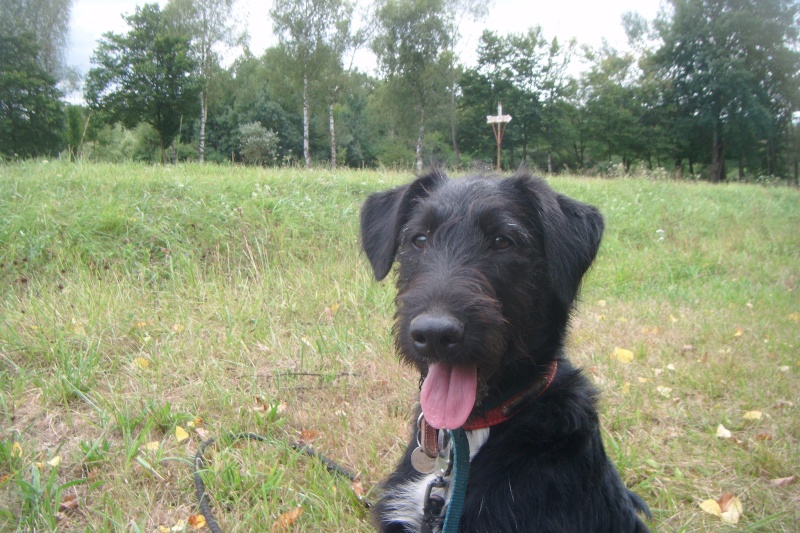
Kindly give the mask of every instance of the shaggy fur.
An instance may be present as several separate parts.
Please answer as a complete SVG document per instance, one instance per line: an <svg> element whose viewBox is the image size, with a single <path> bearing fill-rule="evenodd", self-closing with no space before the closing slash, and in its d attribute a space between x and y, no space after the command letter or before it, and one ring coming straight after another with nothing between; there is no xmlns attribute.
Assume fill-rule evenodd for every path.
<svg viewBox="0 0 800 533"><path fill-rule="evenodd" d="M452 180L434 171L409 184L369 196L361 211L361 242L378 281L388 275L394 262L398 261L395 337L401 359L417 368L424 380L430 365L477 366L478 383L472 415L478 415L525 390L543 374L551 361L558 360L558 371L552 384L542 395L524 399L519 412L509 420L491 428L468 432L472 458L466 499L460 525L460 532L613 533L643 533L649 531L636 513L650 514L645 502L626 488L603 450L594 390L583 375L565 359L563 345L569 317L582 278L598 251L603 229L602 215L594 208L554 192L545 182L522 173L508 179L480 176ZM421 526L422 494L429 478L413 470L409 460L416 441L413 433L409 447L393 474L385 482L375 515L381 532L418 532ZM437 344L426 342L435 332Z"/></svg>

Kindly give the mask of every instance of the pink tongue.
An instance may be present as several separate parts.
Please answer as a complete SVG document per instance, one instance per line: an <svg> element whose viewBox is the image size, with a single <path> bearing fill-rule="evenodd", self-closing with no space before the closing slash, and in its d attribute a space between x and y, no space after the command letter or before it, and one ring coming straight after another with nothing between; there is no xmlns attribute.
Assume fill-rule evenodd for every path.
<svg viewBox="0 0 800 533"><path fill-rule="evenodd" d="M447 429L451 430L459 428L466 422L475 404L477 387L477 370L476 366L457 367L439 363L431 365L421 388L420 401L423 413L428 424L437 429Z"/></svg>

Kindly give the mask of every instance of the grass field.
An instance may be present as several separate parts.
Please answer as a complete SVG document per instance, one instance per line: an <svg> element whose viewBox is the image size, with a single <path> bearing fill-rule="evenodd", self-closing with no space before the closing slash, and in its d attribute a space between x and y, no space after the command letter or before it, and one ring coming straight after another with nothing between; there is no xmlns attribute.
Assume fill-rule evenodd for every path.
<svg viewBox="0 0 800 533"><path fill-rule="evenodd" d="M161 167L33 162L0 166L0 531L182 531L196 511L191 458L203 438L248 430L269 436L270 444L242 442L210 452L211 465L205 477L224 531L371 531L370 523L349 482L329 476L320 465L290 450L286 443L301 439L360 474L364 491L372 490L400 456L417 392L417 375L396 363L389 334L393 310L392 283L376 283L357 245L358 208L367 194L409 179L396 173L278 170L188 165ZM572 325L570 352L602 391L601 414L607 448L627 484L651 505L653 531L800 531L800 456L800 191L788 188L560 177L549 180L557 190L601 207L608 227L598 259L586 280ZM744 512L735 528L701 509L699 503L726 494L740 498ZM717 437L719 425L730 431L730 438Z"/></svg>

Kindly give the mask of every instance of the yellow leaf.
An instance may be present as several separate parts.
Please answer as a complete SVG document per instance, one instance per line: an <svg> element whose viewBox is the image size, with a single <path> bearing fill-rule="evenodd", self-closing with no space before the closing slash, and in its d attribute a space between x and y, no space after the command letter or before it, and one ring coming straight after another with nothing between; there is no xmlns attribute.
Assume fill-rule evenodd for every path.
<svg viewBox="0 0 800 533"><path fill-rule="evenodd" d="M53 467L58 467L61 463L61 457L57 455L56 455L49 461L48 462L49 465Z"/></svg>
<svg viewBox="0 0 800 533"><path fill-rule="evenodd" d="M150 363L151 362L147 359L142 357L138 357L133 360L134 365L143 370L145 370L149 369Z"/></svg>
<svg viewBox="0 0 800 533"><path fill-rule="evenodd" d="M760 411L755 410L753 411L748 411L744 413L743 418L746 420L759 420L762 416L762 412Z"/></svg>
<svg viewBox="0 0 800 533"><path fill-rule="evenodd" d="M181 324L175 324L171 326L171 330L176 333L180 333L184 331L185 329L185 327Z"/></svg>
<svg viewBox="0 0 800 533"><path fill-rule="evenodd" d="M190 515L188 519L188 524L194 529L198 530L203 528L207 525L205 517L201 514L196 514L194 515Z"/></svg>
<svg viewBox="0 0 800 533"><path fill-rule="evenodd" d="M601 299L602 300L598 300L597 305L602 308L605 308L607 304L607 302L606 301Z"/></svg>
<svg viewBox="0 0 800 533"><path fill-rule="evenodd" d="M84 327L73 318L71 321L71 326L70 328L72 332L76 334L81 335L85 334L85 330Z"/></svg>
<svg viewBox="0 0 800 533"><path fill-rule="evenodd" d="M163 526L159 525L158 528L159 533L171 533L171 532L170 528Z"/></svg>
<svg viewBox="0 0 800 533"><path fill-rule="evenodd" d="M739 498L731 494L725 494L718 501L721 511L721 517L723 522L729 524L737 524L743 511L743 507Z"/></svg>
<svg viewBox="0 0 800 533"><path fill-rule="evenodd" d="M741 328L737 328L734 334L734 337L739 337L743 335L743 331Z"/></svg>
<svg viewBox="0 0 800 533"><path fill-rule="evenodd" d="M186 523L182 520L178 520L175 524L170 530L173 533L180 533L184 531Z"/></svg>
<svg viewBox="0 0 800 533"><path fill-rule="evenodd" d="M721 518L722 514L721 508L717 501L712 499L709 499L704 501L699 504L700 508L705 512Z"/></svg>
<svg viewBox="0 0 800 533"><path fill-rule="evenodd" d="M611 359L627 364L632 362L634 357L634 353L630 350L628 350L623 348L615 347L614 351L611 355Z"/></svg>
<svg viewBox="0 0 800 533"><path fill-rule="evenodd" d="M639 383L647 383L649 380L650 382L649 378L639 376L637 379Z"/></svg>
<svg viewBox="0 0 800 533"><path fill-rule="evenodd" d="M800 322L800 313L792 313L787 317L791 320L795 322Z"/></svg>
<svg viewBox="0 0 800 533"><path fill-rule="evenodd" d="M21 457L22 453L22 448L19 442L15 442L12 446L12 451L11 456L14 457Z"/></svg>
<svg viewBox="0 0 800 533"><path fill-rule="evenodd" d="M659 394L665 397L669 397L673 389L669 387L659 386L655 388Z"/></svg>
<svg viewBox="0 0 800 533"><path fill-rule="evenodd" d="M152 442L147 443L145 447L147 451L158 451L160 447L160 442L156 441L152 441Z"/></svg>
<svg viewBox="0 0 800 533"><path fill-rule="evenodd" d="M726 428L721 424L719 424L716 431L716 435L718 438L722 438L727 439L732 437L732 432Z"/></svg>
<svg viewBox="0 0 800 533"><path fill-rule="evenodd" d="M283 531L295 524L303 512L303 507L298 507L277 517L279 518L273 523L272 530L274 532Z"/></svg>
<svg viewBox="0 0 800 533"><path fill-rule="evenodd" d="M669 318L672 323L678 322L678 318L676 318L672 313L671 315L670 313Z"/></svg>
<svg viewBox="0 0 800 533"><path fill-rule="evenodd" d="M183 428L180 426L176 426L175 432L175 436L178 442L181 442L187 439L189 436L188 432Z"/></svg>
<svg viewBox="0 0 800 533"><path fill-rule="evenodd" d="M143 321L139 321L134 324L134 327L137 329L141 329L146 327L147 326L147 322Z"/></svg>
<svg viewBox="0 0 800 533"><path fill-rule="evenodd" d="M621 388L621 392L622 394L626 394L629 393L630 389L630 384L629 382L625 382L622 386Z"/></svg>

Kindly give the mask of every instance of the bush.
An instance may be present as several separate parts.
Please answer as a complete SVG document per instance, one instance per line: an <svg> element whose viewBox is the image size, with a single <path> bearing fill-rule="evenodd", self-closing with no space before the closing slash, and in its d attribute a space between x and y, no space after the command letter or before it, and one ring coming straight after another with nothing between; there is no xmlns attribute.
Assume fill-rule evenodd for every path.
<svg viewBox="0 0 800 533"><path fill-rule="evenodd" d="M240 152L245 161L250 164L259 165L274 162L279 149L278 136L274 131L267 129L258 122L253 122L241 125L239 128L240 138Z"/></svg>

